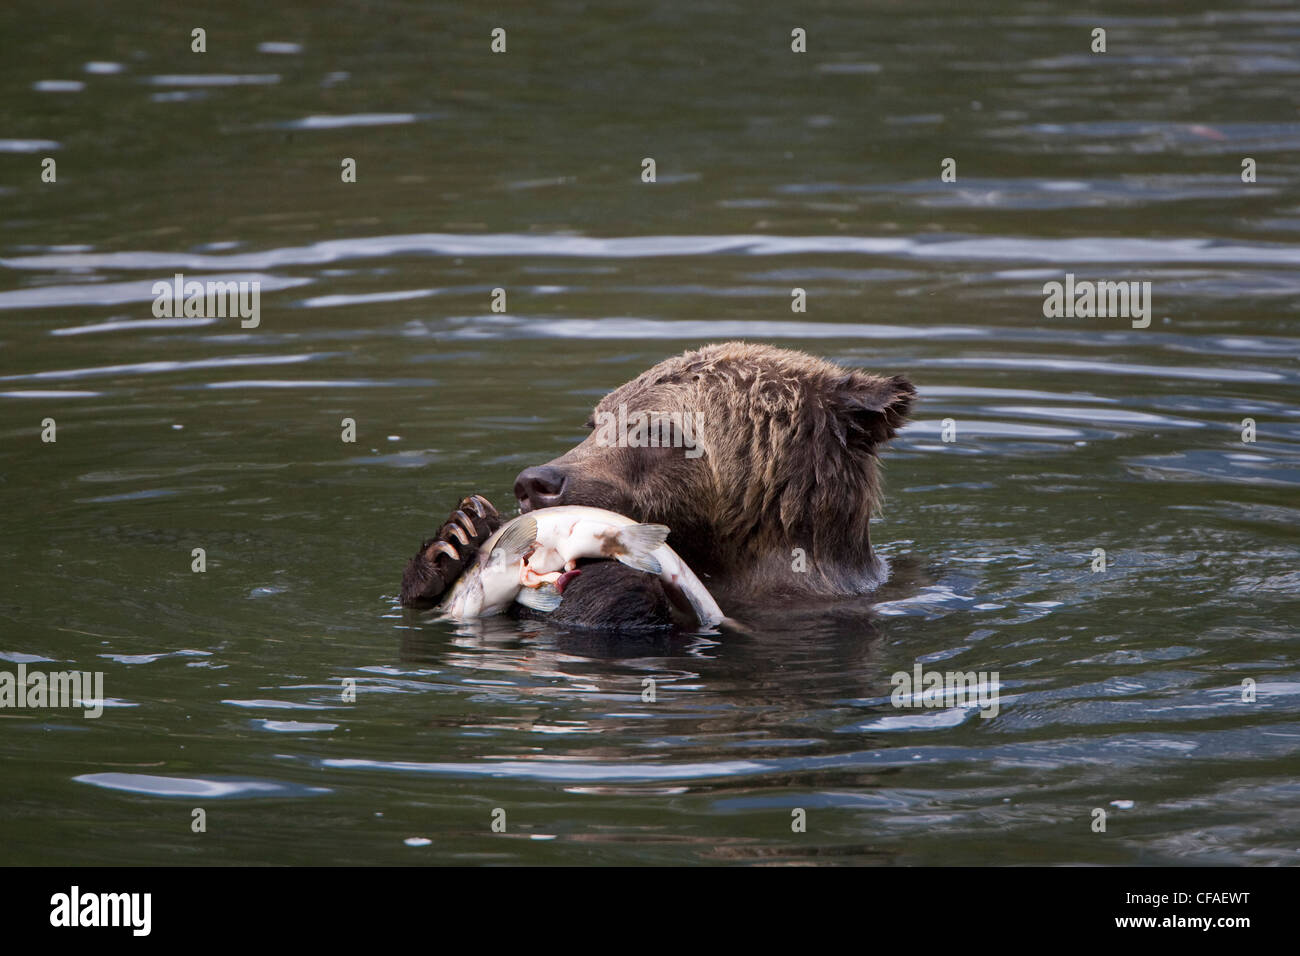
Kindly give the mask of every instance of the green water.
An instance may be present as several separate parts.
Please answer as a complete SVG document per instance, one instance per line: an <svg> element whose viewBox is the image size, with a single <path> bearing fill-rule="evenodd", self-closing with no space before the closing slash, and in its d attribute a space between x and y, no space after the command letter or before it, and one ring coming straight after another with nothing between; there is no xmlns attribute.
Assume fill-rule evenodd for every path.
<svg viewBox="0 0 1300 956"><path fill-rule="evenodd" d="M21 4L0 14L0 668L103 671L105 712L0 709L0 863L984 863L1295 864L1300 843L1300 673L1296 624L1300 511L1300 13L1286 3L1152 5L1122 16L1058 2L916 3L590 5L318 4ZM396 607L402 564L461 495L478 490L506 508L515 474L579 441L590 406L608 390L683 348L734 337L770 342L916 381L917 415L886 456L889 501L872 537L900 570L869 625L638 643L498 621L458 629ZM261 281L261 322L154 319L151 286L176 274ZM922 667L1001 673L1000 713L891 707L890 674ZM1153 320L1043 318L1043 286L1064 277L1152 282ZM1089 52L1093 27L1108 29L1107 53ZM808 53L790 52L791 28L807 30ZM494 26L507 28L507 53L489 51ZM807 313L790 312L793 287L808 290ZM507 289L507 313L489 311L492 289ZM190 52L192 28L207 30L207 53ZM939 181L944 157L957 159L957 182ZM657 183L641 182L643 158L656 159ZM357 182L341 182L342 159L356 159Z"/></svg>

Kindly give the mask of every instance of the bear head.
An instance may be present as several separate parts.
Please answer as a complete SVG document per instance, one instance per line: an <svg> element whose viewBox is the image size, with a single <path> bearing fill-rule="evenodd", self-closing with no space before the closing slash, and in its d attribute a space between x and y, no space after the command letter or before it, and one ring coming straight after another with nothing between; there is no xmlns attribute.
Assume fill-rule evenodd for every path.
<svg viewBox="0 0 1300 956"><path fill-rule="evenodd" d="M523 470L514 488L522 510L563 505L587 505L670 526L669 543L712 587L730 591L865 593L881 581L884 569L871 550L868 522L882 501L876 451L904 424L916 393L905 376L886 377L843 367L801 352L742 342L711 345L665 360L600 400L587 424L593 432L572 450L546 464Z"/></svg>

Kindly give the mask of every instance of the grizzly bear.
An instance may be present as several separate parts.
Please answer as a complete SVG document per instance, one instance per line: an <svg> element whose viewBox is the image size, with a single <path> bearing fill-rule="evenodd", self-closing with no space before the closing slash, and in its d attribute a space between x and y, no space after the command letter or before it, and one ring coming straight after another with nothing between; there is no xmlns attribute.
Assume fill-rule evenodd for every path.
<svg viewBox="0 0 1300 956"><path fill-rule="evenodd" d="M601 399L587 424L593 433L564 456L520 472L513 489L522 511L562 505L590 505L670 527L668 542L697 573L729 616L745 619L747 610L871 594L888 572L870 545L869 520L882 501L877 452L904 425L916 393L909 379L841 367L805 353L742 341L711 345L665 360ZM655 579L612 562L597 562L571 581L551 619L561 625L600 627L666 626L668 605ZM414 607L433 604L477 546L502 520L485 500L467 498L448 524L409 562L401 602Z"/></svg>

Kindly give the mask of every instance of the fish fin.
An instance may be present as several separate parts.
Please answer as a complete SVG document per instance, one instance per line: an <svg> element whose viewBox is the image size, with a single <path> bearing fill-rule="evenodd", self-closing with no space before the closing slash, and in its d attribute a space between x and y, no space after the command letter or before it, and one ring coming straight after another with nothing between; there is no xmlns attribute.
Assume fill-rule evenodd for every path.
<svg viewBox="0 0 1300 956"><path fill-rule="evenodd" d="M504 532L489 556L489 560L503 560L511 562L522 558L537 540L537 524L534 516L524 515L514 521Z"/></svg>
<svg viewBox="0 0 1300 956"><path fill-rule="evenodd" d="M624 552L616 556L617 560L630 567L656 576L662 573L660 562L653 556L653 552L665 543L670 530L667 526L656 524L638 524L621 528L617 538Z"/></svg>
<svg viewBox="0 0 1300 956"><path fill-rule="evenodd" d="M522 588L515 599L519 604L540 612L550 612L558 608L563 599L557 589L551 584L545 584L535 589Z"/></svg>

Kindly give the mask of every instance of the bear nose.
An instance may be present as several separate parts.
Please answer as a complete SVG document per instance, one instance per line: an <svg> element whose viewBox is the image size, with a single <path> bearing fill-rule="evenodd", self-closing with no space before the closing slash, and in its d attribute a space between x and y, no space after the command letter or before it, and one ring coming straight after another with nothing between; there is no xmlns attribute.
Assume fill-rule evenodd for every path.
<svg viewBox="0 0 1300 956"><path fill-rule="evenodd" d="M547 465L528 467L519 474L515 482L514 491L523 512L543 508L556 506L561 503L567 479L565 473L558 468Z"/></svg>

